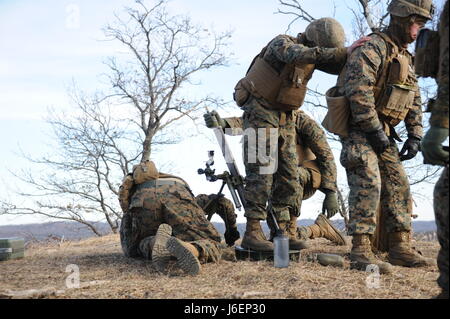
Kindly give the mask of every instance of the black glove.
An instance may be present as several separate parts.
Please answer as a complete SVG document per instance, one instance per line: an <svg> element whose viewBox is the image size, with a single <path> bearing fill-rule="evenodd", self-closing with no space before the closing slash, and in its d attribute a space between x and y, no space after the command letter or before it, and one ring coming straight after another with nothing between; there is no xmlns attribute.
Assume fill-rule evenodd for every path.
<svg viewBox="0 0 450 319"><path fill-rule="evenodd" d="M381 126L380 127L380 128L375 131L366 133L366 137L369 143L372 147L376 154L382 154L390 145L390 141L386 134Z"/></svg>
<svg viewBox="0 0 450 319"><path fill-rule="evenodd" d="M234 228L228 229L226 230L224 235L225 239L226 242L228 246L233 246L236 240L240 238L240 235L237 229L238 228L232 227Z"/></svg>
<svg viewBox="0 0 450 319"><path fill-rule="evenodd" d="M420 141L422 141L418 138L410 135L404 144L399 154L400 156L400 160L403 161L411 159L415 157L420 149Z"/></svg>

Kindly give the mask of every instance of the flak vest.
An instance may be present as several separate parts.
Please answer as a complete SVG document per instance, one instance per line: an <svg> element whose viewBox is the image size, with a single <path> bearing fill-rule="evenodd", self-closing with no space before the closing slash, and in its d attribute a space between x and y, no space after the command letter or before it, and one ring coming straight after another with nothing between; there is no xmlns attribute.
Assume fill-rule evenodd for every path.
<svg viewBox="0 0 450 319"><path fill-rule="evenodd" d="M411 76L414 72L412 66L412 57L406 49L400 51L398 47L387 34L379 32L373 33L381 37L385 42L388 50L388 54L380 75L374 88L374 93L376 109L381 121L392 127L394 127L404 120L409 111L413 106L416 93L418 89Z"/></svg>
<svg viewBox="0 0 450 319"><path fill-rule="evenodd" d="M267 49L267 45L253 60L247 72L246 76L239 81L235 88L234 98L239 106L243 106L249 97L244 94L247 92L257 98L262 98L270 104L270 109L280 111L290 111L299 109L304 101L307 89L308 82L311 78L315 68L315 64L286 64L278 71L263 58ZM288 36L293 43L299 44L297 38Z"/></svg>
<svg viewBox="0 0 450 319"><path fill-rule="evenodd" d="M379 76L373 88L376 110L380 120L383 124L386 135L399 139L393 128L406 118L409 111L413 106L416 93L418 89L411 76L414 71L412 67L412 58L407 49L400 51L398 47L387 34L379 32L374 32L368 36L375 34L381 37L386 44L388 52L387 56L379 72ZM344 77L346 70L346 65L342 71L338 78L337 85L328 90L326 94L326 99L328 108L328 112L321 124L330 132L344 137L348 136L349 125L351 120L350 104L348 99L344 94Z"/></svg>

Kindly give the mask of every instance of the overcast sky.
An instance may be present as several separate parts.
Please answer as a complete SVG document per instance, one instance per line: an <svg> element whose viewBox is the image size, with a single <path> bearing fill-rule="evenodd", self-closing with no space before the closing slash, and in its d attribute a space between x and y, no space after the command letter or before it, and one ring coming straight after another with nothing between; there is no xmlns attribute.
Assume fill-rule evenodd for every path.
<svg viewBox="0 0 450 319"><path fill-rule="evenodd" d="M67 91L73 80L82 89L86 91L105 88L100 75L107 71L103 62L108 57L117 55L121 48L114 42L104 41L103 26L114 20L114 12L120 13L122 8L134 1L116 0L104 1L20 0L14 1L0 0L0 191L6 195L8 187L16 184L8 170L17 171L29 164L17 155L19 148L36 157L52 151L47 148L49 130L44 121L49 106L58 109L70 109ZM285 15L275 14L279 6L277 0L171 0L169 7L174 14L187 14L196 22L219 31L234 30L229 51L234 53L232 65L202 74L200 86L194 88L193 92L211 92L230 101L234 85L244 74L251 60L271 38L286 31L291 18ZM189 139L178 145L169 147L163 152L154 155L155 162L171 161L175 172L189 181L194 193L217 191L220 185L207 183L202 176L196 175L196 170L204 165L207 149L217 149L216 162L219 170L225 167L211 132L200 127L198 137ZM305 0L301 2L313 17L333 16L341 22L350 36L352 25L349 7L357 7L357 0L336 1L320 0ZM319 195L303 203L302 218L314 218L320 209L323 196ZM421 200L417 209L420 219L434 219L431 204L432 186L424 187L424 192L429 192L429 200ZM324 91L333 85L336 77L316 72L310 86ZM0 217L0 224L31 222L37 219L22 218L16 219ZM236 157L240 163L240 145L238 136L230 139ZM306 22L295 23L289 33L293 35L305 29ZM237 107L228 109L226 115L240 116L241 112ZM345 184L345 173L340 167L339 176L341 183ZM335 149L335 157L339 157L339 149ZM242 175L245 168L240 164Z"/></svg>

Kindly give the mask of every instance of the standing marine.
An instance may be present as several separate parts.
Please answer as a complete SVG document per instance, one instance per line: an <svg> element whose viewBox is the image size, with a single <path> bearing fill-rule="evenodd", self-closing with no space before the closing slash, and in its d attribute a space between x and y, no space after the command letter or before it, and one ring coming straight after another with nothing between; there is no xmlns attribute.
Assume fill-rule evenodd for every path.
<svg viewBox="0 0 450 319"><path fill-rule="evenodd" d="M339 210L339 206L337 198L337 172L333 154L326 137L325 133L318 123L304 112L299 110L296 115L296 148L299 161L297 165L297 177L299 185L299 209L296 215L291 214L289 222L278 221L279 227L285 231L289 237L290 243L295 242L299 243L295 246L307 247L305 241L308 239L325 238L338 245L346 245L344 237L333 225L327 218L333 217ZM300 209L302 201L310 198L315 194L318 189L326 195L322 207L322 214L319 214L314 224L310 226L297 226L297 220L301 213ZM206 126L210 128L217 127L221 127L227 134L234 135L242 135L243 121L240 117L221 118L217 112L213 111L204 115ZM275 229L269 218L268 223L271 233L271 239L275 234Z"/></svg>
<svg viewBox="0 0 450 319"><path fill-rule="evenodd" d="M408 45L414 42L420 29L433 15L433 5L431 0L392 0L388 7L390 18L389 26L380 32L371 33L369 41L354 51L348 59L345 69L337 83L344 83L341 92L345 96L350 109L348 124L348 134L340 137L342 145L340 161L346 170L349 188L349 234L353 236L350 258L352 269L366 270L367 265L376 264L382 274L391 272L391 264L409 267L419 267L432 264L432 260L425 258L411 247L411 213L407 206L411 197L409 183L405 170L401 162L415 157L418 152L423 132L422 121L421 99L413 63L413 58L407 49ZM371 239L377 226L377 205L386 218L386 230L389 236L388 259L390 263L384 262L376 257L371 250ZM400 153L395 140L401 141L394 129L400 122L404 122L408 136Z"/></svg>
<svg viewBox="0 0 450 319"><path fill-rule="evenodd" d="M249 134L245 134L243 144L244 163L246 171L244 196L247 203L244 216L247 218L246 229L242 242L242 247L258 251L273 251L273 243L267 240L262 231L260 221L267 219L268 203L278 222L289 223L292 216L298 216L300 205L300 185L297 178L298 160L296 149L296 129L295 124L297 111L304 102L308 82L316 69L337 75L345 63L349 52L361 44L359 40L348 48L344 47L345 35L342 26L333 18L321 18L310 23L304 32L295 37L284 35L280 35L271 40L254 59L249 68L245 77L240 80L235 87L234 98L243 111L243 129ZM293 249L302 249L301 243L291 240L289 245Z"/></svg>
<svg viewBox="0 0 450 319"><path fill-rule="evenodd" d="M438 283L442 290L441 294L437 298L449 299L449 151L444 149L442 145L447 139L449 135L449 1L447 0L440 18L439 28L438 32L434 32L437 41L432 40L433 33L428 37L428 41L424 42L424 60L416 60L416 69L418 74L422 76L430 76L437 79L438 87L437 98L432 105L430 123L430 128L427 132L422 141L422 150L424 158L424 163L428 164L444 166L444 169L434 189L434 208L438 239L441 247L438 255L437 262L440 273ZM419 38L417 47L421 44L421 39ZM420 50L416 47L416 52Z"/></svg>
<svg viewBox="0 0 450 319"><path fill-rule="evenodd" d="M175 258L178 266L188 274L195 275L199 273L201 263L216 262L224 255L229 256L225 244L221 242L221 236L210 221L205 216L206 212L202 209L215 195L194 197L187 183L179 177L158 172L153 162L147 161L134 166L132 174L126 175L120 188L119 199L124 214L121 222L120 235L122 249L126 257L140 257L152 260L154 267L161 272L166 270L171 258ZM207 205L213 212L217 212L224 220L226 227L225 238L226 242L230 247L239 238L233 204L227 199L220 197L213 204Z"/></svg>

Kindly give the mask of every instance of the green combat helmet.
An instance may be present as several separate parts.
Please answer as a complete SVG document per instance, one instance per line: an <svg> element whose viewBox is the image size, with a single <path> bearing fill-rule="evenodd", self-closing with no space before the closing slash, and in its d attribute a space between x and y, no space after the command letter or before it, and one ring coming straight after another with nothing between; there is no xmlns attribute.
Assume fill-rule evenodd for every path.
<svg viewBox="0 0 450 319"><path fill-rule="evenodd" d="M336 20L332 18L323 18L312 21L306 28L305 33L307 40L313 42L316 46L328 48L343 48L345 45L345 33L343 28L341 24Z"/></svg>
<svg viewBox="0 0 450 319"><path fill-rule="evenodd" d="M388 11L391 15L404 18L412 15L418 15L427 19L432 19L432 15L434 14L434 6L431 0L392 0L388 7Z"/></svg>

